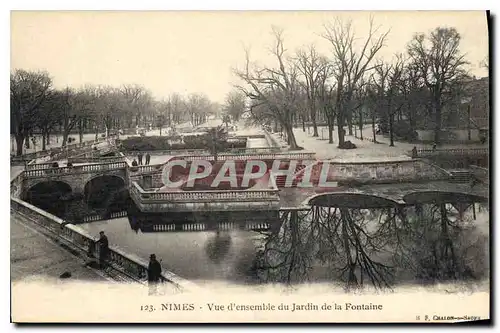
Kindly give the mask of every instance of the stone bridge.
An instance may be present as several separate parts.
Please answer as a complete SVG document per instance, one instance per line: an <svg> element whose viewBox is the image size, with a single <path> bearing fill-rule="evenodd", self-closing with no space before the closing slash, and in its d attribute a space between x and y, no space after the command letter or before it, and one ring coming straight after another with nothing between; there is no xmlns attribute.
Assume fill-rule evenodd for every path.
<svg viewBox="0 0 500 333"><path fill-rule="evenodd" d="M21 191L20 196L23 197L31 190L44 183L50 183L69 190L74 194L80 195L85 193L85 189L90 183L102 181L111 178L118 178L124 188L128 183L126 162L111 162L113 163L93 164L65 167L52 168L50 163L39 165L40 169L33 169L24 171Z"/></svg>

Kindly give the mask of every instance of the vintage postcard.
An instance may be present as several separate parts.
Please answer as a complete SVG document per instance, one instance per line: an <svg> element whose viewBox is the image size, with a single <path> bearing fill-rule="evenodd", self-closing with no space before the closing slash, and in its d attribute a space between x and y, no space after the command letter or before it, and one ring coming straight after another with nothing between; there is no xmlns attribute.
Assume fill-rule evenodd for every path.
<svg viewBox="0 0 500 333"><path fill-rule="evenodd" d="M489 171L490 133L489 12L483 11L11 11L10 122L10 217L11 321L15 323L299 323L439 323L485 321L490 319L490 194Z"/></svg>

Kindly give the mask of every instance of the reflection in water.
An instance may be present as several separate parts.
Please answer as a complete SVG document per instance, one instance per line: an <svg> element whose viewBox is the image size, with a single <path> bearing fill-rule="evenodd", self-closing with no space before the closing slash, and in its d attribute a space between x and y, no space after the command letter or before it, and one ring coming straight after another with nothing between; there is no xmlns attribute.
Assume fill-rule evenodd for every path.
<svg viewBox="0 0 500 333"><path fill-rule="evenodd" d="M231 245L231 237L229 233L217 231L215 236L207 241L205 248L208 257L215 263L219 264L226 257L229 252Z"/></svg>
<svg viewBox="0 0 500 333"><path fill-rule="evenodd" d="M260 242L260 236L257 232L239 230L228 232L222 232L218 235L215 231L190 232L186 231L152 232L141 223L139 223L137 216L126 217L82 224L77 226L96 236L101 230L105 231L111 245L122 249L126 252L135 254L147 261L151 253L156 253L158 259L162 259L162 267L184 278L200 282L212 280L223 280L241 283L248 283L254 281L249 272L255 258L256 248Z"/></svg>

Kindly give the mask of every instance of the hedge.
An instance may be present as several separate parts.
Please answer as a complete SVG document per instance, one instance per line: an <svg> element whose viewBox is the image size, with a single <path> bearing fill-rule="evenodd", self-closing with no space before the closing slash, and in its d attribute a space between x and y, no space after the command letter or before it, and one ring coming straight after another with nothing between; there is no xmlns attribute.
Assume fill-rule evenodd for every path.
<svg viewBox="0 0 500 333"><path fill-rule="evenodd" d="M121 148L128 151L144 151L167 150L203 149L209 148L211 140L207 135L192 135L190 136L184 136L183 139L184 143L170 143L171 137L163 136L130 137L121 141ZM246 148L247 144L247 139L234 140L222 141L217 144L219 151L235 148Z"/></svg>

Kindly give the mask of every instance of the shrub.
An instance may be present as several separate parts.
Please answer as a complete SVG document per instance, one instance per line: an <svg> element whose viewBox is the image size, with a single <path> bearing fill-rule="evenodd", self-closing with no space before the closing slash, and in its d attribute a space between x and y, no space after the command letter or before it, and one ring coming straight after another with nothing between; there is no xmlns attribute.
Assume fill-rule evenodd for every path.
<svg viewBox="0 0 500 333"><path fill-rule="evenodd" d="M211 138L207 135L191 135L187 136L184 136L184 143L170 143L173 137L163 136L130 137L121 142L121 146L124 150L133 151L143 151L166 150L202 149L211 149ZM239 139L233 140L219 142L218 147L218 151L224 151L231 148L246 148L247 140L245 139Z"/></svg>
<svg viewBox="0 0 500 333"><path fill-rule="evenodd" d="M339 145L338 148L341 149L354 149L358 147L353 143L350 141L344 141L343 144Z"/></svg>
<svg viewBox="0 0 500 333"><path fill-rule="evenodd" d="M418 133L414 130L411 127L409 123L402 121L395 123L393 127L394 136L400 139L411 142L417 140L418 138Z"/></svg>

